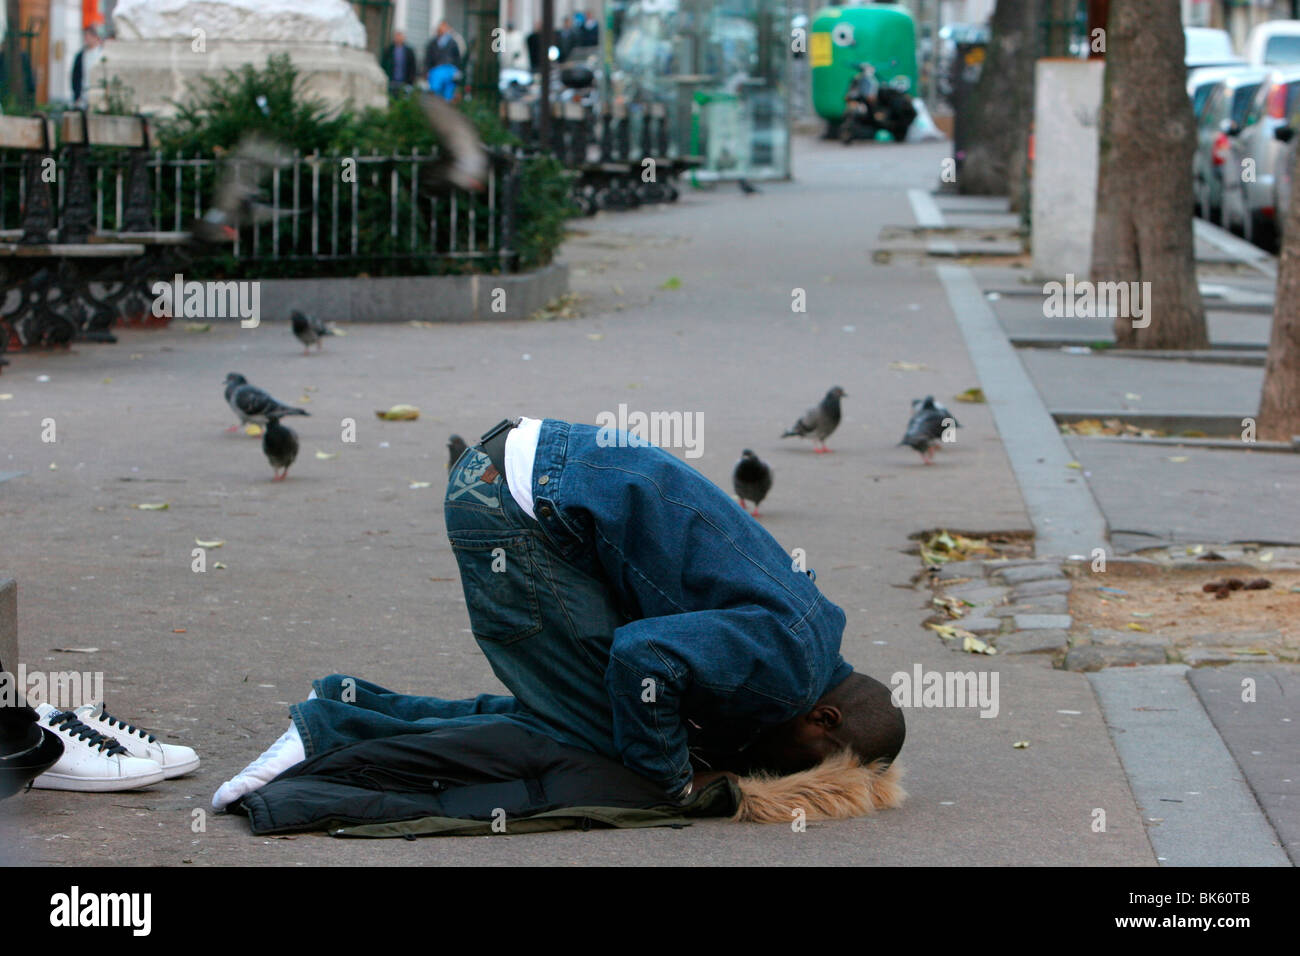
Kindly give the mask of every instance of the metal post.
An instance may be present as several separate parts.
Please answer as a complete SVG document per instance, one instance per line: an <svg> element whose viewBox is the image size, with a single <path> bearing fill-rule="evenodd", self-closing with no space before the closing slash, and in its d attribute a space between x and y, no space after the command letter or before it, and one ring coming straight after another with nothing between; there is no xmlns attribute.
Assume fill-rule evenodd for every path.
<svg viewBox="0 0 1300 956"><path fill-rule="evenodd" d="M541 104L539 112L539 146L544 151L550 150L551 141L550 125L551 81L549 51L554 38L554 0L542 0L542 14L541 48L542 67L540 81ZM16 0L9 0L14 4Z"/></svg>

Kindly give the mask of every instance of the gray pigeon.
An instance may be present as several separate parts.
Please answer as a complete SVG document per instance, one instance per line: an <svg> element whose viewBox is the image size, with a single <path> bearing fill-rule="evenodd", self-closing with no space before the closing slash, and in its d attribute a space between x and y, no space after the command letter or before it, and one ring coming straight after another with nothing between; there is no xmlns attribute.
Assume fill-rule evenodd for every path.
<svg viewBox="0 0 1300 956"><path fill-rule="evenodd" d="M835 431L841 419L840 399L848 396L840 386L832 387L819 404L807 410L801 418L789 429L779 437L812 437L818 444L814 446L815 453L827 453L831 451L826 445L826 438Z"/></svg>
<svg viewBox="0 0 1300 956"><path fill-rule="evenodd" d="M308 411L284 405L263 390L247 383L247 379L243 375L232 372L225 378L225 397L228 404L240 419L240 423L231 427L226 431L235 431L250 423L266 425L270 416L279 417L290 415L309 416Z"/></svg>
<svg viewBox="0 0 1300 956"><path fill-rule="evenodd" d="M213 206L191 226L194 237L207 242L228 242L234 240L243 226L260 224L284 215L296 215L296 210L277 210L259 201L263 181L271 168L286 165L290 162L289 154L282 146L258 134L250 134L241 139L223 166L221 178L217 186Z"/></svg>
<svg viewBox="0 0 1300 956"><path fill-rule="evenodd" d="M281 424L279 414L273 414L268 417L266 429L263 435L262 448L274 471L273 481L280 481L286 479L288 469L295 462L299 449L299 442L296 433L286 426Z"/></svg>
<svg viewBox="0 0 1300 956"><path fill-rule="evenodd" d="M430 127L438 137L440 159L424 168L421 174L421 185L434 193L443 190L448 183L467 190L481 190L485 188L488 172L488 158L474 126L464 114L437 95L425 92L419 95L419 104Z"/></svg>
<svg viewBox="0 0 1300 956"><path fill-rule="evenodd" d="M899 444L911 447L920 453L925 465L932 464L934 451L941 446L944 432L948 426L961 427L946 407L939 403L932 396L912 401L912 415L908 423L905 435Z"/></svg>
<svg viewBox="0 0 1300 956"><path fill-rule="evenodd" d="M336 334L316 317L307 315L296 309L291 312L292 330L295 337L304 344L304 355L309 354L309 349L312 344L317 344L318 351L322 349L321 338Z"/></svg>
<svg viewBox="0 0 1300 956"><path fill-rule="evenodd" d="M773 475L769 466L765 463L750 449L745 449L733 472L733 486L743 509L747 500L753 502L755 507L751 514L755 517L759 517L758 507L771 489L773 482Z"/></svg>
<svg viewBox="0 0 1300 956"><path fill-rule="evenodd" d="M452 434L449 439L447 445L449 453L448 471L452 468L468 448L463 438L457 434Z"/></svg>

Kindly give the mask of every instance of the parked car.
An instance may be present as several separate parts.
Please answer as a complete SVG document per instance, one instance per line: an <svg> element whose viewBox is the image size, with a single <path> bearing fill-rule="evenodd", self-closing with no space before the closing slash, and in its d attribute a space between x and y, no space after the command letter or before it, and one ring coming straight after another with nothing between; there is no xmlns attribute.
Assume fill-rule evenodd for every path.
<svg viewBox="0 0 1300 956"><path fill-rule="evenodd" d="M1251 30L1246 43L1246 59L1251 66L1267 66L1300 63L1300 20L1271 20L1260 23Z"/></svg>
<svg viewBox="0 0 1300 956"><path fill-rule="evenodd" d="M1185 35L1185 64L1189 70L1204 67L1216 66L1245 65L1245 60L1234 52L1229 34L1225 30L1200 27L1188 27L1184 29Z"/></svg>
<svg viewBox="0 0 1300 956"><path fill-rule="evenodd" d="M1197 122L1197 146L1193 161L1194 191L1197 209L1201 217L1213 221L1221 221L1223 186L1223 168L1228 158L1229 145L1228 130L1239 128L1253 98L1267 75L1267 71L1253 68L1239 68L1231 71L1215 83L1203 103Z"/></svg>
<svg viewBox="0 0 1300 956"><path fill-rule="evenodd" d="M1276 179L1286 144L1276 139L1275 130L1286 125L1300 100L1300 64L1272 70L1258 88L1236 130L1228 130L1229 149L1222 171L1223 186L1222 219L1226 228L1240 225L1245 240L1268 246L1274 242L1277 204Z"/></svg>
<svg viewBox="0 0 1300 956"><path fill-rule="evenodd" d="M1192 101L1194 116L1199 120L1208 97L1215 87L1224 79L1247 68L1240 65L1228 66L1201 67L1189 70L1187 84L1188 94Z"/></svg>

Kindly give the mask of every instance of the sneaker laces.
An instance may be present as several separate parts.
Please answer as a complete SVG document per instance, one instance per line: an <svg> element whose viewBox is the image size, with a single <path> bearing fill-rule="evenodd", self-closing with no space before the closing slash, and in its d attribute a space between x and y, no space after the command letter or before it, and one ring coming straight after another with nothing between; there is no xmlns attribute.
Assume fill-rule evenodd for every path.
<svg viewBox="0 0 1300 956"><path fill-rule="evenodd" d="M71 710L51 714L48 719L50 727L70 736L86 741L90 746L98 748L108 756L118 755L129 756L129 752L117 740L102 733L85 724Z"/></svg>
<svg viewBox="0 0 1300 956"><path fill-rule="evenodd" d="M99 717L103 721L109 724L109 726L120 729L130 734L138 736L151 743L157 742L156 736L134 726L129 723L110 716L106 709L101 706Z"/></svg>

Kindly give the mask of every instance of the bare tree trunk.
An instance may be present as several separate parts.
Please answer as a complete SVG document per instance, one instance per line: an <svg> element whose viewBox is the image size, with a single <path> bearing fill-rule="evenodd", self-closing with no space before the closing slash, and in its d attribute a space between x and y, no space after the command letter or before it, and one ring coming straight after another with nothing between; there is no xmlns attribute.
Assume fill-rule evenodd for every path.
<svg viewBox="0 0 1300 956"><path fill-rule="evenodd" d="M1207 329L1197 281L1192 223L1192 156L1195 146L1194 117L1185 88L1184 41L1178 4L1165 0L1127 0L1111 5L1106 35L1105 84L1101 122L1097 205L1093 240L1092 279L1097 283L1124 283L1142 305L1114 318L1117 345L1124 348L1191 349L1208 347Z"/></svg>
<svg viewBox="0 0 1300 956"><path fill-rule="evenodd" d="M1286 215L1276 291L1274 317L1257 424L1257 437L1261 439L1287 441L1300 434L1300 188L1293 191ZM1297 149L1292 174L1292 183L1300 182L1300 149Z"/></svg>
<svg viewBox="0 0 1300 956"><path fill-rule="evenodd" d="M1010 195L1014 202L1020 199L1019 190L1011 191L1012 170L1018 165L1018 181L1023 183L1025 158L1033 106L1033 76L1036 45L1036 0L998 0L991 22L991 39L976 87L972 95L965 156L959 158L958 188L960 193L975 195Z"/></svg>

